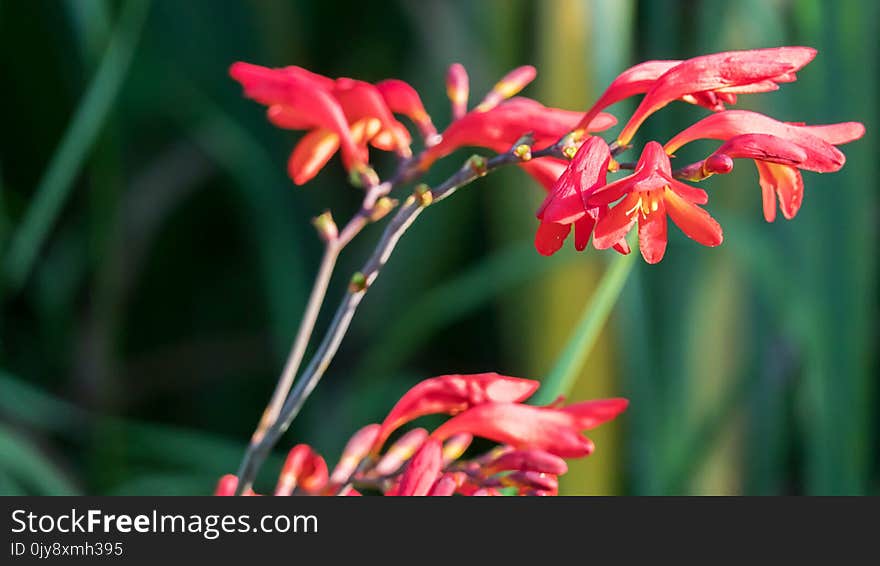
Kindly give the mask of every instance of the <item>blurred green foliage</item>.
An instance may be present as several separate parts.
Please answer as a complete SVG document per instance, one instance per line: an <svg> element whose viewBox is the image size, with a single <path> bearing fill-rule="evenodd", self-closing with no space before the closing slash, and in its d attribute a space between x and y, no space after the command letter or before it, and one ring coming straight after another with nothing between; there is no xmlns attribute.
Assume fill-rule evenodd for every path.
<svg viewBox="0 0 880 566"><path fill-rule="evenodd" d="M619 395L633 402L622 420L596 434L598 451L565 478L564 493L780 493L859 494L880 492L880 421L877 398L877 172L879 4L873 0L721 1L630 0L321 2L6 0L0 2L0 53L4 96L0 161L0 254L4 274L0 295L0 493L209 493L218 475L232 471L270 393L299 319L321 248L307 220L325 208L345 218L360 202L337 167L329 167L309 186L295 189L285 175L285 160L296 136L272 128L225 73L235 59L275 66L298 64L325 74L377 80L394 75L416 86L439 126L449 121L443 82L446 64L461 61L471 73L471 90L478 98L507 68L535 63L539 79L525 93L551 103L583 109L618 72L638 60L685 57L722 50L802 43L820 49L817 60L778 93L743 98L743 105L792 122L863 121L869 129L865 139L844 148L849 161L841 173L822 176L807 173L805 205L795 221L764 224L755 172L745 165L726 178L711 180L712 212L726 228L725 244L710 251L674 233L666 259L659 266L638 265L578 381L574 396ZM422 217L406 237L364 304L330 372L283 443L311 442L333 461L353 429L383 416L396 398L418 379L441 373L487 371L539 378L550 372L606 264L607 254L566 252L545 260L529 249L541 190L517 171L504 171L480 181ZM679 103L650 119L638 139L665 139L702 112ZM328 296L337 297L381 230L373 225L346 251ZM429 180L439 180L460 162L454 157L439 164ZM282 446L257 485L268 485L278 468Z"/></svg>

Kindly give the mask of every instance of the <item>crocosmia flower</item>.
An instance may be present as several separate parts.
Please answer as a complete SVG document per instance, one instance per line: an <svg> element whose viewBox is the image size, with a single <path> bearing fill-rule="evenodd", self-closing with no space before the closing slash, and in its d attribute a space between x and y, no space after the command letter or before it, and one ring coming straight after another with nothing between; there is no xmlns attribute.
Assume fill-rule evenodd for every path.
<svg viewBox="0 0 880 566"><path fill-rule="evenodd" d="M520 402L531 396L539 386L538 381L503 376L496 373L484 373L465 375L454 374L436 377L425 380L412 388L397 402L383 422L375 441L375 448L380 447L392 432L402 425L419 417L431 414L457 414L477 404L493 401L500 402Z"/></svg>
<svg viewBox="0 0 880 566"><path fill-rule="evenodd" d="M724 52L692 58L670 68L655 80L636 110L619 135L618 142L623 146L631 140L635 132L648 116L675 100L684 99L718 110L724 110L723 102L733 103L737 94L766 92L778 89L778 84L795 80L795 73L815 58L816 50L805 47L782 47L778 48Z"/></svg>
<svg viewBox="0 0 880 566"><path fill-rule="evenodd" d="M267 116L270 122L279 128L310 131L299 142L288 163L288 172L295 184L300 185L312 179L340 149L344 165L349 172L366 170L368 162L368 145L406 157L411 156L411 138L405 126L393 117L394 113L405 115L414 121L424 135L434 141L436 131L415 90L403 81L385 80L376 85L363 81L347 78L332 79L295 66L275 69L239 62L231 66L230 75L244 87L247 96L268 107Z"/></svg>
<svg viewBox="0 0 880 566"><path fill-rule="evenodd" d="M719 170L708 162L723 163L725 157L732 159L745 158L754 160L759 173L759 182L762 189L764 214L766 221L775 220L777 198L784 217L789 220L797 214L803 199L803 181L800 169L822 173L838 171L845 164L845 155L834 146L858 139L864 135L864 125L854 122L814 126L780 122L760 113L738 110L729 110L708 116L679 133L663 146L670 155L686 144L698 139L714 139L726 141L707 160L701 171L695 173L696 178L729 171Z"/></svg>
<svg viewBox="0 0 880 566"><path fill-rule="evenodd" d="M625 237L634 224L638 223L639 246L644 259L649 263L657 263L663 258L667 243L667 214L687 236L706 246L718 246L722 241L722 228L705 210L697 206L708 202L708 196L704 191L681 182L673 178L669 158L659 143L651 141L647 144L632 174L596 190L588 199L588 204L599 206L610 204L622 198L595 226L594 246L598 249L609 248Z"/></svg>
<svg viewBox="0 0 880 566"><path fill-rule="evenodd" d="M289 452L274 495L358 495L376 492L391 496L501 495L503 491L520 495L557 495L558 477L569 471L565 459L588 456L594 449L593 442L582 433L613 419L627 407L626 399L608 399L583 402L562 406L561 401L551 406L532 406L521 403L533 394L539 382L491 373L446 375L425 380L411 388L397 403L381 425L366 425L353 435L329 478L324 460L307 445L297 445ZM402 424L428 414L445 414L453 416L430 434L425 428L413 428L401 435L382 453L386 438ZM238 483L236 476L226 475L218 482L215 495L233 495ZM467 454L474 435L499 443L480 454Z"/></svg>
<svg viewBox="0 0 880 566"><path fill-rule="evenodd" d="M595 223L609 211L607 205L596 206L587 204L587 199L597 189L605 185L608 166L611 159L610 151L605 141L598 137L590 137L578 150L567 167L554 184L544 202L536 214L541 221L535 238L535 247L542 255L551 255L560 249L574 225L575 232L575 248L580 251L588 245ZM614 245L622 253L629 253L629 249L624 239Z"/></svg>
<svg viewBox="0 0 880 566"><path fill-rule="evenodd" d="M562 408L540 407L511 403L485 403L474 407L454 417L442 425L432 433L432 439L443 440L454 434L465 432L517 448L533 448L564 458L586 456L594 450L594 444L582 432L614 418L626 408L627 402L624 398L576 403Z"/></svg>

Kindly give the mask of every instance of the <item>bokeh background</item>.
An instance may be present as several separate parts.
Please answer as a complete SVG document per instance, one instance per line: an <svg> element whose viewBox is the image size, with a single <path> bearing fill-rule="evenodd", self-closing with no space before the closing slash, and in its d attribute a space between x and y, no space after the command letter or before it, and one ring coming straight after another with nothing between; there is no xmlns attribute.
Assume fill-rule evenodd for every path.
<svg viewBox="0 0 880 566"><path fill-rule="evenodd" d="M525 92L548 104L583 110L620 70L643 59L680 58L721 50L800 44L818 47L819 57L779 93L743 97L743 105L792 122L864 121L866 138L843 148L849 160L843 172L823 176L806 173L806 202L795 221L763 222L755 168L741 164L732 175L711 180L711 211L726 229L723 247L703 249L674 230L666 258L659 266L638 265L575 386L573 399L623 395L633 402L622 419L593 433L598 452L573 466L561 489L568 494L863 494L880 492L877 386L878 48L880 4L872 0L722 1L623 0L318 2L32 0L0 2L0 53L3 89L0 177L0 256L3 260L0 329L0 494L209 494L218 476L233 471L273 386L298 322L321 249L308 220L326 208L342 219L355 211L361 197L333 165L308 186L296 189L285 176L285 162L297 134L275 130L226 73L236 59L274 66L297 64L331 76L406 79L418 89L438 126L449 120L443 77L449 62L466 64L477 100L506 70L526 62L538 66L539 77ZM431 210L412 228L366 299L335 363L280 448L309 441L334 462L351 431L384 415L399 395L420 378L444 373L490 371L540 379L554 364L612 254L566 250L546 260L531 245L542 190L518 170L494 173ZM649 120L639 137L665 139L704 111L677 103ZM328 296L334 302L381 232L373 225L346 251ZM460 164L466 153L440 163L428 180L438 181ZM279 450L257 485L271 485L284 451Z"/></svg>

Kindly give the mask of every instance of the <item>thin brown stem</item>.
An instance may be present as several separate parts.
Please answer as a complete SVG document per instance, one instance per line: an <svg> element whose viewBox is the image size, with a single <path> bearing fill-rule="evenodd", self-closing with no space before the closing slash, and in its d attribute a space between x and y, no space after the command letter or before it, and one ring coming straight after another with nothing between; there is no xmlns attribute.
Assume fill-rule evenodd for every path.
<svg viewBox="0 0 880 566"><path fill-rule="evenodd" d="M402 236L426 207L449 197L459 188L504 165L522 161L513 150L522 143L531 143L529 138L516 143L510 151L498 155L487 161L483 158L471 158L458 172L434 189L415 193L406 200L389 223L376 248L361 270L353 277L348 291L341 302L331 323L315 354L282 407L279 417L268 429L262 439L247 451L239 469L239 479L236 494L241 494L251 487L256 474L272 447L291 424L331 363L349 327L357 308L369 288L374 282Z"/></svg>

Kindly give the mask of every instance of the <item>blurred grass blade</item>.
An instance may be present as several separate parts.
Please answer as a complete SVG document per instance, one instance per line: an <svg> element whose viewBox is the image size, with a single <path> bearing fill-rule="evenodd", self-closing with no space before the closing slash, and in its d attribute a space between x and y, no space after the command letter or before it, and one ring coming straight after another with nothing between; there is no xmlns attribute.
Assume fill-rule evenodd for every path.
<svg viewBox="0 0 880 566"><path fill-rule="evenodd" d="M55 468L53 464L8 427L0 426L0 473L8 477L17 479L19 484L30 486L38 495L74 495L77 491Z"/></svg>
<svg viewBox="0 0 880 566"><path fill-rule="evenodd" d="M118 94L129 67L149 6L148 0L132 0L126 4L115 33L103 59L62 140L36 190L34 198L13 238L5 266L6 274L13 289L20 288L28 276L41 247L69 195L75 177L94 142Z"/></svg>
<svg viewBox="0 0 880 566"><path fill-rule="evenodd" d="M46 394L21 380L0 369L0 415L16 422L24 423L37 430L63 431L85 419L86 413L74 405Z"/></svg>
<svg viewBox="0 0 880 566"><path fill-rule="evenodd" d="M603 276L596 290L587 305L576 327L555 366L543 381L540 389L534 400L534 404L548 404L561 395L566 395L574 384L577 376L619 296L639 254L636 246L627 256L618 256L614 258L611 265Z"/></svg>

